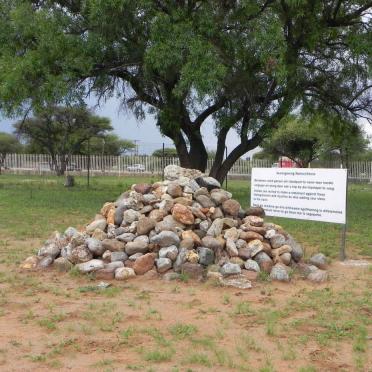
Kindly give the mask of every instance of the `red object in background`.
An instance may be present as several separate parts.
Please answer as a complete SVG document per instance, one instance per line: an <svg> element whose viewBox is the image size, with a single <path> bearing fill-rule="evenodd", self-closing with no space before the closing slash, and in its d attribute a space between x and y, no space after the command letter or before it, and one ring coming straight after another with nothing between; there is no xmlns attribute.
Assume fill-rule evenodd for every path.
<svg viewBox="0 0 372 372"><path fill-rule="evenodd" d="M294 168L298 167L296 163L292 160L286 157L280 157L279 159L279 163L278 163L280 168Z"/></svg>

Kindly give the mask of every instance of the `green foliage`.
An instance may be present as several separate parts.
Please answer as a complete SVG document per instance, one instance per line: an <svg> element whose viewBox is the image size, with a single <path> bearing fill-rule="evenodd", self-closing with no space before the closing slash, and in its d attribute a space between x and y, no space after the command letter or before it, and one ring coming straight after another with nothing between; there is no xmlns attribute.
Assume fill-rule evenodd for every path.
<svg viewBox="0 0 372 372"><path fill-rule="evenodd" d="M0 110L10 116L45 107L46 103L81 103L88 94L95 94L101 99L118 96L124 105L142 119L148 112L155 115L160 131L174 142L183 165L205 169L208 157L201 130L208 118L213 118L220 152L225 148L227 132L236 129L241 142L221 167L224 158L216 156L212 173L221 180L231 165L249 150L257 146L279 122L291 112L321 110L337 112L340 117L359 116L371 116L369 78L372 46L370 12L365 0L354 0L346 2L293 0L289 1L209 1L165 2L142 0L89 0L82 2L51 1L3 0L0 15Z"/></svg>
<svg viewBox="0 0 372 372"><path fill-rule="evenodd" d="M90 140L89 145L89 150L87 142L83 143L79 152L79 153L84 154L88 154L88 150L92 154L98 154L118 156L128 153L132 152L136 147L136 145L133 141L119 138L116 134L105 134L100 137L95 137Z"/></svg>
<svg viewBox="0 0 372 372"><path fill-rule="evenodd" d="M41 110L37 111L34 117L15 123L14 125L16 133L24 138L35 152L43 153L47 152L51 157L53 167L59 175L64 173L69 160L69 156L80 151L83 145L91 139L95 137L104 136L106 132L112 130L109 119L102 117L96 116L83 106L75 107L50 106Z"/></svg>
<svg viewBox="0 0 372 372"><path fill-rule="evenodd" d="M152 156L159 157L176 157L178 156L177 151L175 148L164 148L164 152L163 149L159 149L155 150L152 154Z"/></svg>

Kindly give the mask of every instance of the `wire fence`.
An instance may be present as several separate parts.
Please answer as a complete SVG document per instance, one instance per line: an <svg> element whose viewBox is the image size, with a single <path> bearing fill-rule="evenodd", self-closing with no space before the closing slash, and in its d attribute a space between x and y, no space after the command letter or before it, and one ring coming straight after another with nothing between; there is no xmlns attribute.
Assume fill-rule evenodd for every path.
<svg viewBox="0 0 372 372"><path fill-rule="evenodd" d="M144 155L112 156L92 155L88 156L82 155L72 155L69 159L66 171L67 174L85 175L89 170L92 175L115 175L119 176L127 174L161 175L165 166L172 164L179 165L179 159L172 157L159 157ZM54 170L51 157L45 154L8 154L5 158L3 167L8 173L29 174L52 174ZM272 161L259 159L247 160L239 159L229 171L229 176L244 177L250 178L251 174L252 168L257 167L268 168L273 166ZM366 162L350 162L348 166L348 176L350 180L361 181L372 181L372 162L364 161ZM342 168L340 161L334 161L322 162L316 161L310 164L312 168ZM209 158L206 173L208 173L215 159ZM61 162L58 158L56 162Z"/></svg>

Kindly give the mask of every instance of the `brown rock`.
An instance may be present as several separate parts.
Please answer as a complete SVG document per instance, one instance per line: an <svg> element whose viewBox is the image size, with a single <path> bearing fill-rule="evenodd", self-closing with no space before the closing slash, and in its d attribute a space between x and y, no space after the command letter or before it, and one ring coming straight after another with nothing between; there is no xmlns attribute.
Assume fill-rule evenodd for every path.
<svg viewBox="0 0 372 372"><path fill-rule="evenodd" d="M182 232L182 239L192 239L194 244L197 246L201 245L201 240L200 238L194 231L190 230L186 230Z"/></svg>
<svg viewBox="0 0 372 372"><path fill-rule="evenodd" d="M190 209L194 215L196 217L202 219L200 220L205 220L207 218L205 214L201 211L201 209L195 207L191 207Z"/></svg>
<svg viewBox="0 0 372 372"><path fill-rule="evenodd" d="M152 190L152 186L153 185L144 183L142 184L138 184L134 185L134 191L135 191L141 194L147 194L151 192Z"/></svg>
<svg viewBox="0 0 372 372"><path fill-rule="evenodd" d="M181 204L185 206L191 206L193 202L191 198L182 197L178 197L173 200L173 202L176 204Z"/></svg>
<svg viewBox="0 0 372 372"><path fill-rule="evenodd" d="M106 219L107 223L107 224L111 224L114 225L115 223L115 208L112 208L108 211Z"/></svg>
<svg viewBox="0 0 372 372"><path fill-rule="evenodd" d="M163 209L155 209L150 212L148 217L153 220L157 221L158 222L162 220L165 217L166 213Z"/></svg>
<svg viewBox="0 0 372 372"><path fill-rule="evenodd" d="M251 250L248 248L240 248L242 249L238 249L238 256L244 260L246 260L250 258L251 258Z"/></svg>
<svg viewBox="0 0 372 372"><path fill-rule="evenodd" d="M172 215L175 220L180 222L185 225L190 225L194 224L195 219L194 216L190 210L185 206L181 204L175 204L175 205L172 210Z"/></svg>
<svg viewBox="0 0 372 372"><path fill-rule="evenodd" d="M114 239L106 239L102 241L102 245L105 250L116 251L123 251L125 246L125 243L119 241Z"/></svg>
<svg viewBox="0 0 372 372"><path fill-rule="evenodd" d="M271 252L272 250L271 245L267 242L264 241L262 244L263 244L263 251L270 256L272 256L272 252Z"/></svg>
<svg viewBox="0 0 372 372"><path fill-rule="evenodd" d="M107 218L108 212L113 209L115 209L115 204L111 202L108 202L104 204L100 211L101 215Z"/></svg>
<svg viewBox="0 0 372 372"><path fill-rule="evenodd" d="M194 248L194 240L192 238L182 239L179 245L180 250L181 249L183 248L189 250L190 250Z"/></svg>
<svg viewBox="0 0 372 372"><path fill-rule="evenodd" d="M224 245L225 242L213 237L209 236L204 236L206 237L202 238L202 246L212 249L214 251L223 249Z"/></svg>
<svg viewBox="0 0 372 372"><path fill-rule="evenodd" d="M183 194L183 190L181 186L179 184L175 183L169 183L167 187L167 193L173 197L174 198L181 197Z"/></svg>
<svg viewBox="0 0 372 372"><path fill-rule="evenodd" d="M252 231L243 231L241 232L240 233L239 238L244 240L248 242L249 241L257 239L258 240L263 241L263 236L260 234L256 232Z"/></svg>
<svg viewBox="0 0 372 372"><path fill-rule="evenodd" d="M221 208L217 207L215 208L214 209L213 213L211 213L211 217L213 221L214 220L218 218L223 218L224 216L223 212L222 212Z"/></svg>
<svg viewBox="0 0 372 372"><path fill-rule="evenodd" d="M137 234L140 235L147 235L151 230L155 228L156 222L157 221L153 219L148 217L142 217L144 218L140 218L137 224Z"/></svg>
<svg viewBox="0 0 372 372"><path fill-rule="evenodd" d="M199 280L203 279L204 269L204 268L201 264L186 262L187 263L182 264L181 269L182 274L188 275L186 276L191 279Z"/></svg>
<svg viewBox="0 0 372 372"><path fill-rule="evenodd" d="M248 216L252 215L253 216L263 217L265 216L265 212L263 208L259 207L251 207L247 209L246 210L246 215Z"/></svg>
<svg viewBox="0 0 372 372"><path fill-rule="evenodd" d="M126 260L124 263L125 268L126 267L133 268L135 261L130 260Z"/></svg>
<svg viewBox="0 0 372 372"><path fill-rule="evenodd" d="M98 240L103 240L107 238L107 234L103 231L99 229L95 229L92 235L92 237Z"/></svg>
<svg viewBox="0 0 372 372"><path fill-rule="evenodd" d="M264 236L266 235L267 229L263 227L258 227L249 225L248 223L245 223L241 225L240 228L245 231L252 231L260 234ZM243 219L243 223L245 220L246 219Z"/></svg>
<svg viewBox="0 0 372 372"><path fill-rule="evenodd" d="M105 269L101 269L95 272L95 278L101 280L110 280L114 279L114 270L110 269L109 269L103 268Z"/></svg>
<svg viewBox="0 0 372 372"><path fill-rule="evenodd" d="M245 217L246 224L247 223L252 226L258 227L262 227L263 226L264 220L260 217L251 215L252 216L250 216Z"/></svg>
<svg viewBox="0 0 372 372"><path fill-rule="evenodd" d="M222 209L226 214L231 216L233 217L237 217L239 213L240 208L240 204L235 200L234 199L230 199L225 201L222 203Z"/></svg>
<svg viewBox="0 0 372 372"><path fill-rule="evenodd" d="M136 274L138 275L142 275L151 270L154 266L156 255L157 254L152 253L148 253L138 258L134 263L133 268Z"/></svg>

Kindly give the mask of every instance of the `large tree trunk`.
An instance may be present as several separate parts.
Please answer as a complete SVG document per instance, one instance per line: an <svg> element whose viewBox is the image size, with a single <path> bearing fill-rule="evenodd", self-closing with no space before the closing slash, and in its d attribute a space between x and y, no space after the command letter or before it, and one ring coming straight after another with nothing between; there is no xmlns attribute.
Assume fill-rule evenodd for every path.
<svg viewBox="0 0 372 372"><path fill-rule="evenodd" d="M200 170L204 173L207 167L208 159L208 154L206 149L201 135L200 130L196 131L198 132L194 132L188 136L190 147L189 155L191 164L191 168Z"/></svg>

